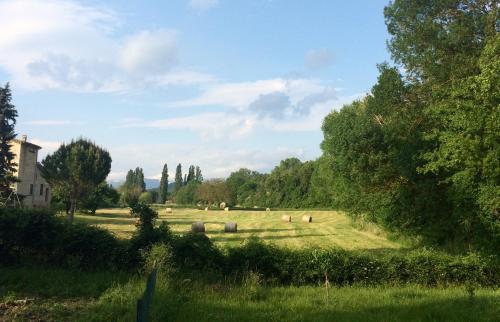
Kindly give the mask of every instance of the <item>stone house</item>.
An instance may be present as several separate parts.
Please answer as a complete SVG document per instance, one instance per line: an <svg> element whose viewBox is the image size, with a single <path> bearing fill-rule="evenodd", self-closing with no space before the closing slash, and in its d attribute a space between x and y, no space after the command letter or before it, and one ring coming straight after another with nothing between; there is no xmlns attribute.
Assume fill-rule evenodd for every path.
<svg viewBox="0 0 500 322"><path fill-rule="evenodd" d="M25 207L49 207L51 200L51 193L50 186L42 176L40 169L40 165L37 160L39 151L41 147L27 141L27 136L23 135L21 139L22 140L14 139L12 143L12 150L15 155L13 162L17 164L15 174L19 181L13 184L13 190L17 193Z"/></svg>

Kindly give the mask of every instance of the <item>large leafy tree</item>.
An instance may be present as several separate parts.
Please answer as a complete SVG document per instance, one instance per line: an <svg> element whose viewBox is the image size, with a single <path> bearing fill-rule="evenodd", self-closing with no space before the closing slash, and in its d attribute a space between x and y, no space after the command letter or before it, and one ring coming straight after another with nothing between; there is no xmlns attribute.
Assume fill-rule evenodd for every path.
<svg viewBox="0 0 500 322"><path fill-rule="evenodd" d="M447 215L456 236L472 246L483 239L483 245L494 245L499 242L498 187L498 128L498 33L500 29L499 5L497 0L402 0L392 2L385 10L386 21L390 35L389 48L395 61L403 66L408 80L413 86L411 93L423 106L422 115L425 125L423 134L427 144L420 154L420 158L426 162L419 167L421 173L435 176L439 181L440 190L446 190L446 195L440 200L450 205L441 212Z"/></svg>
<svg viewBox="0 0 500 322"><path fill-rule="evenodd" d="M72 223L75 211L78 201L94 191L98 185L104 182L110 171L112 159L107 151L90 141L83 139L74 140L69 144L63 144L54 153L47 156L42 160L42 174L52 187L66 191L68 192L70 203L70 209L67 218Z"/></svg>
<svg viewBox="0 0 500 322"><path fill-rule="evenodd" d="M176 203L179 204L191 205L196 203L198 201L197 198L197 191L199 184L193 181L192 181L181 187L176 193L174 198Z"/></svg>
<svg viewBox="0 0 500 322"><path fill-rule="evenodd" d="M158 202L162 204L167 200L168 190L168 176L169 178L168 171L168 167L165 163L162 172L160 183L158 197Z"/></svg>
<svg viewBox="0 0 500 322"><path fill-rule="evenodd" d="M265 193L264 202L266 206L297 207L305 206L308 199L310 185L310 181L313 170L313 162L310 161L303 163L297 158L289 158L280 162L280 165L274 168L265 181Z"/></svg>
<svg viewBox="0 0 500 322"><path fill-rule="evenodd" d="M237 171L232 172L226 181L229 192L229 198L223 201L229 202L229 204L234 205L254 206L262 202L260 194L260 188L264 189L265 176L257 172L244 168L242 168Z"/></svg>
<svg viewBox="0 0 500 322"><path fill-rule="evenodd" d="M225 180L219 179L212 179L204 182L199 185L197 189L197 199L202 202L209 205L218 205L222 202L228 202L229 198L229 189L227 184Z"/></svg>
<svg viewBox="0 0 500 322"><path fill-rule="evenodd" d="M14 157L14 153L12 152L10 143L15 137L14 127L16 123L17 111L15 107L12 103L12 96L9 84L6 84L4 88L0 87L0 197L8 195L11 189L10 186L16 180L13 174L15 170L13 161Z"/></svg>
<svg viewBox="0 0 500 322"><path fill-rule="evenodd" d="M91 192L84 196L80 203L79 208L87 211L92 214L96 214L95 213L98 208L114 207L119 203L120 196L119 192L110 185L105 182L102 182Z"/></svg>
<svg viewBox="0 0 500 322"><path fill-rule="evenodd" d="M472 243L474 236L488 238L491 245L495 240L500 248L500 35L489 39L479 61L480 73L454 82L450 90L451 97L445 100L440 100L433 106L432 115L436 120L442 120L441 126L430 133L428 137L437 143L435 148L426 153L424 157L428 162L423 168L423 172L439 174L450 186L449 197L453 202L453 213L460 224L468 242ZM482 233L486 230L487 234Z"/></svg>

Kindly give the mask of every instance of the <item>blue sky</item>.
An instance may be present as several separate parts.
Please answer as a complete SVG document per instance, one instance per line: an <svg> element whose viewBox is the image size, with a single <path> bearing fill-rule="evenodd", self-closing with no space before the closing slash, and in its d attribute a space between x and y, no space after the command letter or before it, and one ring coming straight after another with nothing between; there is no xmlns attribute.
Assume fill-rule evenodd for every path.
<svg viewBox="0 0 500 322"><path fill-rule="evenodd" d="M321 153L319 146L322 139L321 123L325 115L369 91L377 76L376 64L391 60L386 49L387 34L383 17L383 8L389 1L277 0L190 0L146 1L0 0L0 20L2 27L0 38L0 83L11 82L14 103L19 113L17 131L43 147L41 157L55 150L61 143L82 136L93 140L110 151L114 162L109 180L121 180L129 168L143 167L147 178L158 178L166 161L172 173L177 163L200 165L206 178L227 176L231 171L244 167L267 172L285 157L297 157L304 161L317 158Z"/></svg>

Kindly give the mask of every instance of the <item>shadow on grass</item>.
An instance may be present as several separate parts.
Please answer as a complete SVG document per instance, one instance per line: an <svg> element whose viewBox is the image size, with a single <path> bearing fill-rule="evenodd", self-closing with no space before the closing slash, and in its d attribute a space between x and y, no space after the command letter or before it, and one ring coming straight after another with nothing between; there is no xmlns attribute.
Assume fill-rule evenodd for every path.
<svg viewBox="0 0 500 322"><path fill-rule="evenodd" d="M135 221L132 218L127 220L121 219L105 218L107 219L95 218L89 218L87 217L83 218L81 217L77 219L79 222L83 222L87 224L96 225L110 225L108 224L116 225L133 226Z"/></svg>
<svg viewBox="0 0 500 322"><path fill-rule="evenodd" d="M77 215L87 218L100 218L98 217L105 218L118 218L125 219L132 218L129 213L100 213L94 214L80 213Z"/></svg>
<svg viewBox="0 0 500 322"><path fill-rule="evenodd" d="M211 237L210 239L214 242L221 242L238 241L242 241L248 239L252 237L256 237L262 240L287 240L300 238L305 237L315 237L328 236L330 235L320 234L305 234L294 236L243 236L232 233L227 233L226 236L221 236ZM209 231L206 233L210 233Z"/></svg>
<svg viewBox="0 0 500 322"><path fill-rule="evenodd" d="M302 305L292 304L288 306L286 300L277 302L277 298L272 300L276 305L270 305L263 300L261 304L255 301L235 301L234 305L227 305L211 302L214 299L206 299L189 302L188 304L168 310L169 319L177 321L324 321L497 321L500 313L499 304L499 298L494 296L479 296L471 300L465 296L461 298L445 299L434 299L416 298L403 300L399 303L381 304L376 298L371 301L355 301L346 305L340 305L336 303L334 294L329 304L322 296L318 295L318 299ZM159 320L167 316L161 316L163 312L157 312Z"/></svg>

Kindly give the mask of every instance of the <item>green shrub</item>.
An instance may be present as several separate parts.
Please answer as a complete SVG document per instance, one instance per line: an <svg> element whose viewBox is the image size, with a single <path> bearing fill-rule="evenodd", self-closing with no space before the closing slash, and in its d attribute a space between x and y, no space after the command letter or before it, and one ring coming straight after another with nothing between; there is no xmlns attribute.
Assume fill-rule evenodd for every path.
<svg viewBox="0 0 500 322"><path fill-rule="evenodd" d="M176 263L182 268L190 270L200 269L201 270L213 270L220 269L223 264L223 257L217 246L216 248L209 238L203 234L196 234L190 233L173 239L172 246Z"/></svg>
<svg viewBox="0 0 500 322"><path fill-rule="evenodd" d="M143 192L139 195L138 201L145 204L152 204L153 202L153 195L151 192L147 191Z"/></svg>
<svg viewBox="0 0 500 322"><path fill-rule="evenodd" d="M351 251L339 249L319 250L290 250L264 244L256 240L251 240L242 246L229 249L226 255L225 274L236 273L243 276L248 270L260 274L266 282L270 283L303 285L308 284L323 284L327 275L331 284L344 285L361 284L365 285L388 284L416 284L429 286L444 285L463 285L469 283L485 286L500 286L500 267L498 257L482 257L477 254L470 254L466 256L453 256L426 249L417 250L404 253L399 253L376 255L358 251Z"/></svg>
<svg viewBox="0 0 500 322"><path fill-rule="evenodd" d="M143 259L141 253L149 250L152 245L159 243L170 244L173 238L172 232L166 222L162 221L159 227L155 227L156 220L158 217L158 213L152 208L150 206L143 203L138 203L131 208L131 215L138 218L138 227L131 240L128 252L131 260L131 265L140 265Z"/></svg>
<svg viewBox="0 0 500 322"><path fill-rule="evenodd" d="M3 263L30 262L37 263L48 263L86 269L91 269L117 266L124 249L123 245L107 230L82 224L70 224L50 211L31 209L0 208L0 253Z"/></svg>

